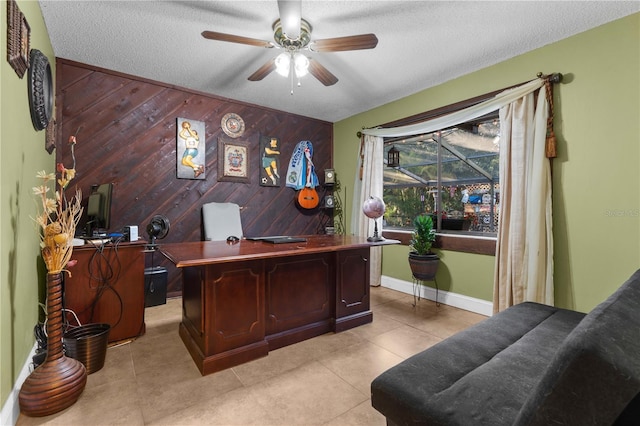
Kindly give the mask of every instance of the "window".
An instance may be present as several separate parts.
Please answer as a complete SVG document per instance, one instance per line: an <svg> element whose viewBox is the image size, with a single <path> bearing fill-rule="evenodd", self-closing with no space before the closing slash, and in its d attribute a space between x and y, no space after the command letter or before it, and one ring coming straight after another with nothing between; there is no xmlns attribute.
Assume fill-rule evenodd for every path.
<svg viewBox="0 0 640 426"><path fill-rule="evenodd" d="M424 213L432 215L438 232L494 236L497 229L500 194L499 179L499 125L498 110L488 115L450 128L408 138L385 138L384 199L387 206L382 227L386 230L413 230L413 219L418 215ZM399 151L399 165L394 167L386 166L388 151L393 148Z"/></svg>

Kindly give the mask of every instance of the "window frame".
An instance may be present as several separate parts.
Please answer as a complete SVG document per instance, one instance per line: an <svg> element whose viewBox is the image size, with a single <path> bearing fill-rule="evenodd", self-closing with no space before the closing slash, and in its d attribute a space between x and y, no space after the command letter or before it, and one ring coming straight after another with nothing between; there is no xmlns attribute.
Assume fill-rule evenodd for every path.
<svg viewBox="0 0 640 426"><path fill-rule="evenodd" d="M437 232L434 247L439 249L452 251L495 256L497 237L494 233L487 235ZM441 116L478 104L491 98L509 88L518 86L514 85L457 102L380 125L383 127L398 127L416 123L432 119ZM411 231L383 229L381 234L385 238L399 240L402 245L410 245Z"/></svg>

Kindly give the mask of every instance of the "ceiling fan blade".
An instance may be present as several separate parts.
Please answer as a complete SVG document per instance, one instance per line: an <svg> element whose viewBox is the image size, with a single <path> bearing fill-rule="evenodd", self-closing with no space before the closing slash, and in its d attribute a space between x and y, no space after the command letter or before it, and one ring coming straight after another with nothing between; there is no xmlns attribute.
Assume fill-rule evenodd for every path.
<svg viewBox="0 0 640 426"><path fill-rule="evenodd" d="M265 78L269 74L276 69L275 63L275 59L271 59L251 75L248 78L248 80L253 81L259 81Z"/></svg>
<svg viewBox="0 0 640 426"><path fill-rule="evenodd" d="M371 34L365 34L317 40L313 41L309 46L309 50L316 52L330 52L355 50L372 49L377 46L378 40L376 36L370 33Z"/></svg>
<svg viewBox="0 0 640 426"><path fill-rule="evenodd" d="M317 61L309 58L309 73L313 75L317 79L325 86L329 86L333 85L338 82L338 78L329 71L322 65Z"/></svg>
<svg viewBox="0 0 640 426"><path fill-rule="evenodd" d="M301 0L278 0L278 4L281 26L282 24L282 30L289 40L295 40L300 37L301 23Z"/></svg>
<svg viewBox="0 0 640 426"><path fill-rule="evenodd" d="M208 39L242 44L260 47L273 48L274 44L272 42L246 37L229 34L210 31L203 31L202 34L203 37Z"/></svg>

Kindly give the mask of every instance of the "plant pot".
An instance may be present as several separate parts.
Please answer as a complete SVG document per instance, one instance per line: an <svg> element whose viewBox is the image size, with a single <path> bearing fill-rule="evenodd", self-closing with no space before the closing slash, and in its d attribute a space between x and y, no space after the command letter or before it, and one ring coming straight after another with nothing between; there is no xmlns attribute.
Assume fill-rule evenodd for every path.
<svg viewBox="0 0 640 426"><path fill-rule="evenodd" d="M412 251L409 255L409 262L412 273L416 279L426 281L433 281L435 278L439 263L439 257L435 254L420 255Z"/></svg>
<svg viewBox="0 0 640 426"><path fill-rule="evenodd" d="M468 219L446 218L441 218L441 230L455 230L468 231L470 228L472 220ZM431 215L433 222L434 230L437 226L437 218L435 215Z"/></svg>
<svg viewBox="0 0 640 426"><path fill-rule="evenodd" d="M468 231L471 224L471 220L465 219L458 219L442 218L442 230L457 230Z"/></svg>

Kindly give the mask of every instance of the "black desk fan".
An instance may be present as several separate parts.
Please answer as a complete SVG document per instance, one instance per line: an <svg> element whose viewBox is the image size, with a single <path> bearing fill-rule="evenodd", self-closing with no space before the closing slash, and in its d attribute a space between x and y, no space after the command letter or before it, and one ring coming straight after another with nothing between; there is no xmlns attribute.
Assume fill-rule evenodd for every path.
<svg viewBox="0 0 640 426"><path fill-rule="evenodd" d="M147 232L150 238L150 243L148 244L148 248L154 250L157 248L156 239L162 239L167 236L170 228L170 224L169 220L166 216L157 214L153 216L150 223L146 227Z"/></svg>
<svg viewBox="0 0 640 426"><path fill-rule="evenodd" d="M144 251L151 252L151 267L145 269L145 307L148 307L166 303L167 285L167 269L161 266L154 266L154 254L158 247L156 240L165 238L169 232L170 226L169 220L166 216L157 214L153 216L149 224L147 225L146 230L149 236L149 243Z"/></svg>

